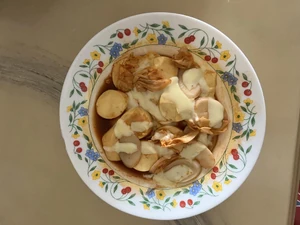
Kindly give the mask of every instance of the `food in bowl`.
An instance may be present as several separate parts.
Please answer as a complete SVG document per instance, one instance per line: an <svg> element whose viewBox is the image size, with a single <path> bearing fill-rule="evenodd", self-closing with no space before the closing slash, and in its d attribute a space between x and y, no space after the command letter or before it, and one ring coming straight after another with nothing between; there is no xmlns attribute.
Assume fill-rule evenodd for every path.
<svg viewBox="0 0 300 225"><path fill-rule="evenodd" d="M94 129L100 139L103 156L108 164L127 179L144 186L170 188L184 186L193 182L216 164L218 156L226 150L226 141L229 121L228 114L231 107L226 99L226 91L214 70L189 52L184 46L171 56L166 55L151 51L140 55L129 53L122 56L114 63L110 74L99 91L98 96L94 104L95 118Z"/></svg>

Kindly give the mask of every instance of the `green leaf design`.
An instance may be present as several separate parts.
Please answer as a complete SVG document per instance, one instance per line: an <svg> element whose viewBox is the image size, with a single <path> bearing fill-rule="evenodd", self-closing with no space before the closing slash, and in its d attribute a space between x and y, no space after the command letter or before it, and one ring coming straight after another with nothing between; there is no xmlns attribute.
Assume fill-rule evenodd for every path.
<svg viewBox="0 0 300 225"><path fill-rule="evenodd" d="M118 187L118 185L115 185L114 190L113 188L113 193L115 193L117 191Z"/></svg>
<svg viewBox="0 0 300 225"><path fill-rule="evenodd" d="M239 136L236 136L232 139L234 140L238 139L242 136L237 135Z"/></svg>
<svg viewBox="0 0 300 225"><path fill-rule="evenodd" d="M256 121L255 122L255 117L252 117L251 121L251 125L254 126Z"/></svg>
<svg viewBox="0 0 300 225"><path fill-rule="evenodd" d="M105 188L105 192L109 191L108 190L108 185L106 183Z"/></svg>
<svg viewBox="0 0 300 225"><path fill-rule="evenodd" d="M72 97L74 93L74 88L70 93L69 98L71 98Z"/></svg>
<svg viewBox="0 0 300 225"><path fill-rule="evenodd" d="M226 67L229 66L233 64L234 60L231 61L226 64Z"/></svg>
<svg viewBox="0 0 300 225"><path fill-rule="evenodd" d="M139 29L136 31L139 33L141 33L141 30Z"/></svg>
<svg viewBox="0 0 300 225"><path fill-rule="evenodd" d="M244 106L240 106L243 111L247 113L247 110Z"/></svg>
<svg viewBox="0 0 300 225"><path fill-rule="evenodd" d="M181 192L182 191L178 191L174 193L173 197L174 197L178 196Z"/></svg>
<svg viewBox="0 0 300 225"><path fill-rule="evenodd" d="M102 158L99 158L98 161L102 163L106 163L105 162Z"/></svg>
<svg viewBox="0 0 300 225"><path fill-rule="evenodd" d="M131 195L128 199L130 199L134 198L136 194L135 193Z"/></svg>
<svg viewBox="0 0 300 225"><path fill-rule="evenodd" d="M236 70L236 73L239 77L239 71Z"/></svg>
<svg viewBox="0 0 300 225"><path fill-rule="evenodd" d="M88 149L92 149L93 146L91 142L88 142L87 145Z"/></svg>
<svg viewBox="0 0 300 225"><path fill-rule="evenodd" d="M150 25L150 26L154 28L161 26L160 25L155 23Z"/></svg>
<svg viewBox="0 0 300 225"><path fill-rule="evenodd" d="M142 38L144 38L146 36L147 32L144 32L141 37Z"/></svg>
<svg viewBox="0 0 300 225"><path fill-rule="evenodd" d="M237 169L237 167L236 166L232 164L228 164L230 168L231 167L233 169Z"/></svg>
<svg viewBox="0 0 300 225"><path fill-rule="evenodd" d="M248 80L247 75L244 73L242 73L243 77L247 82Z"/></svg>
<svg viewBox="0 0 300 225"><path fill-rule="evenodd" d="M170 201L170 197L168 197L165 201L165 203L169 202Z"/></svg>
<svg viewBox="0 0 300 225"><path fill-rule="evenodd" d="M84 139L88 141L88 143L90 139L89 138L86 134L83 134Z"/></svg>
<svg viewBox="0 0 300 225"><path fill-rule="evenodd" d="M247 131L246 129L242 134L241 137L244 137L246 135Z"/></svg>
<svg viewBox="0 0 300 225"><path fill-rule="evenodd" d="M86 103L87 101L88 100L83 100L80 104L82 105Z"/></svg>
<svg viewBox="0 0 300 225"><path fill-rule="evenodd" d="M236 92L236 88L233 84L230 89L231 91L231 93L235 93Z"/></svg>
<svg viewBox="0 0 300 225"><path fill-rule="evenodd" d="M148 202L144 201L140 201L140 203L144 204L148 204Z"/></svg>
<svg viewBox="0 0 300 225"><path fill-rule="evenodd" d="M228 177L229 177L233 179L237 178L233 175L228 175Z"/></svg>
<svg viewBox="0 0 300 225"><path fill-rule="evenodd" d="M204 52L200 51L200 52L197 53L200 55L208 55Z"/></svg>
<svg viewBox="0 0 300 225"><path fill-rule="evenodd" d="M106 45L110 45L113 44L113 41L111 41Z"/></svg>
<svg viewBox="0 0 300 225"><path fill-rule="evenodd" d="M112 55L111 57L110 55L109 62L110 63L111 63L113 59Z"/></svg>
<svg viewBox="0 0 300 225"><path fill-rule="evenodd" d="M210 186L207 186L210 193L213 194L213 192Z"/></svg>
<svg viewBox="0 0 300 225"><path fill-rule="evenodd" d="M178 37L178 39L182 37L187 33L185 32L181 33Z"/></svg>
<svg viewBox="0 0 300 225"><path fill-rule="evenodd" d="M240 98L236 95L234 93L234 97L236 101L240 103Z"/></svg>
<svg viewBox="0 0 300 225"><path fill-rule="evenodd" d="M169 31L173 31L175 29L171 28L164 28Z"/></svg>
<svg viewBox="0 0 300 225"><path fill-rule="evenodd" d="M75 101L73 101L72 106L72 108L75 108L76 104L75 105Z"/></svg>
<svg viewBox="0 0 300 225"><path fill-rule="evenodd" d="M145 201L148 202L149 202L149 199L144 196L142 196Z"/></svg>
<svg viewBox="0 0 300 225"><path fill-rule="evenodd" d="M85 162L88 163L88 160L85 156Z"/></svg>
<svg viewBox="0 0 300 225"><path fill-rule="evenodd" d="M179 24L178 26L183 29L186 30L188 30L187 27L186 27L183 25Z"/></svg>
<svg viewBox="0 0 300 225"><path fill-rule="evenodd" d="M163 30L167 35L172 36L172 34L168 31L167 30Z"/></svg>
<svg viewBox="0 0 300 225"><path fill-rule="evenodd" d="M116 33L115 33L111 35L110 38L112 38L116 37Z"/></svg>
<svg viewBox="0 0 300 225"><path fill-rule="evenodd" d="M214 36L211 41L211 46L214 46L215 41Z"/></svg>
<svg viewBox="0 0 300 225"><path fill-rule="evenodd" d="M220 169L223 167L223 161L221 161L219 165Z"/></svg>
<svg viewBox="0 0 300 225"><path fill-rule="evenodd" d="M156 209L161 209L161 207L159 206L154 206L151 208L158 210Z"/></svg>
<svg viewBox="0 0 300 225"><path fill-rule="evenodd" d="M80 126L76 126L78 130L82 131L82 128Z"/></svg>
<svg viewBox="0 0 300 225"><path fill-rule="evenodd" d="M95 170L97 166L95 166L93 167L88 171L90 172Z"/></svg>
<svg viewBox="0 0 300 225"><path fill-rule="evenodd" d="M243 152L244 152L244 148L239 144L238 145L239 149Z"/></svg>
<svg viewBox="0 0 300 225"><path fill-rule="evenodd" d="M125 49L126 49L130 48L129 43L125 43L125 45L124 43L122 47Z"/></svg>
<svg viewBox="0 0 300 225"><path fill-rule="evenodd" d="M143 190L142 189L138 189L140 190L140 193L143 197L144 195Z"/></svg>
<svg viewBox="0 0 300 225"><path fill-rule="evenodd" d="M78 103L75 108L75 110L78 110L81 104L79 103Z"/></svg>
<svg viewBox="0 0 300 225"><path fill-rule="evenodd" d="M89 66L85 65L80 65L81 68L87 68Z"/></svg>
<svg viewBox="0 0 300 225"><path fill-rule="evenodd" d="M97 76L97 72L95 70L94 75L94 80L96 80Z"/></svg>
<svg viewBox="0 0 300 225"><path fill-rule="evenodd" d="M247 154L251 151L252 147L252 144L251 146L247 148L246 153Z"/></svg>
<svg viewBox="0 0 300 225"><path fill-rule="evenodd" d="M189 193L189 189L185 188L184 187L183 192L184 194Z"/></svg>
<svg viewBox="0 0 300 225"><path fill-rule="evenodd" d="M85 78L88 78L89 76L85 74L78 74L81 76Z"/></svg>
<svg viewBox="0 0 300 225"><path fill-rule="evenodd" d="M120 177L118 176L114 176L112 177L116 180L120 179Z"/></svg>
<svg viewBox="0 0 300 225"><path fill-rule="evenodd" d="M82 96L82 93L77 89L75 89L78 95Z"/></svg>
<svg viewBox="0 0 300 225"><path fill-rule="evenodd" d="M69 116L69 122L71 123L73 119L73 117L71 113Z"/></svg>
<svg viewBox="0 0 300 225"><path fill-rule="evenodd" d="M77 154L78 159L81 160L82 160L82 156L79 154Z"/></svg>
<svg viewBox="0 0 300 225"><path fill-rule="evenodd" d="M200 201L197 201L193 204L195 205L199 205L200 203Z"/></svg>
<svg viewBox="0 0 300 225"><path fill-rule="evenodd" d="M171 36L171 39L174 44L176 44L176 42L173 36Z"/></svg>
<svg viewBox="0 0 300 225"><path fill-rule="evenodd" d="M221 70L216 70L216 72L220 74L224 74L225 73Z"/></svg>
<svg viewBox="0 0 300 225"><path fill-rule="evenodd" d="M131 45L135 45L138 41L138 39L136 39L132 41L131 44Z"/></svg>
<svg viewBox="0 0 300 225"><path fill-rule="evenodd" d="M250 136L250 132L247 132L246 136L246 140L248 140Z"/></svg>
<svg viewBox="0 0 300 225"><path fill-rule="evenodd" d="M198 194L198 198L200 198L204 196L204 194L200 194L199 196Z"/></svg>
<svg viewBox="0 0 300 225"><path fill-rule="evenodd" d="M104 54L105 54L105 52L102 48L98 46L99 50Z"/></svg>
<svg viewBox="0 0 300 225"><path fill-rule="evenodd" d="M205 37L203 37L200 43L200 47L204 44L205 40Z"/></svg>
<svg viewBox="0 0 300 225"><path fill-rule="evenodd" d="M201 185L204 181L205 177L203 176L200 181Z"/></svg>
<svg viewBox="0 0 300 225"><path fill-rule="evenodd" d="M134 206L136 205L130 200L128 200L128 203Z"/></svg>

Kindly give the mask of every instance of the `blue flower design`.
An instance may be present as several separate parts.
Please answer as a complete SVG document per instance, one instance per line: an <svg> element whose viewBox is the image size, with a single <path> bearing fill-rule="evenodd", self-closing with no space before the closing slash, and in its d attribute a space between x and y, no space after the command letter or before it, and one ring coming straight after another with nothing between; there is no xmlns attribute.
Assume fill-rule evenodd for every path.
<svg viewBox="0 0 300 225"><path fill-rule="evenodd" d="M162 34L161 34L157 37L158 43L158 44L162 45L166 44L166 42L168 38Z"/></svg>
<svg viewBox="0 0 300 225"><path fill-rule="evenodd" d="M87 109L83 107L81 107L78 111L78 112L80 116L84 116L88 115L88 109Z"/></svg>
<svg viewBox="0 0 300 225"><path fill-rule="evenodd" d="M228 78L228 84L232 86L232 85L236 85L237 84L237 80L239 80L234 76L232 74L232 76Z"/></svg>
<svg viewBox="0 0 300 225"><path fill-rule="evenodd" d="M120 51L124 50L123 49L121 44L119 43L114 43L114 44L110 50L110 55L115 58L118 58L116 57L120 56Z"/></svg>
<svg viewBox="0 0 300 225"><path fill-rule="evenodd" d="M92 149L88 149L86 152L86 154L85 154L90 160L95 161L100 157L100 154L98 152L94 152Z"/></svg>
<svg viewBox="0 0 300 225"><path fill-rule="evenodd" d="M193 184L190 188L189 193L194 196L195 196L200 192L202 188L202 184L200 183L198 182L200 181L197 181L193 183Z"/></svg>
<svg viewBox="0 0 300 225"><path fill-rule="evenodd" d="M243 129L242 125L240 124L242 123L233 123L233 125L232 129L238 133L240 133Z"/></svg>
<svg viewBox="0 0 300 225"><path fill-rule="evenodd" d="M232 74L228 72L224 72L224 74L220 77L224 80L222 81L226 81L224 82L228 81L229 78L233 76Z"/></svg>
<svg viewBox="0 0 300 225"><path fill-rule="evenodd" d="M151 199L152 198L155 196L154 190L149 188L146 193L146 195L149 196L147 197Z"/></svg>

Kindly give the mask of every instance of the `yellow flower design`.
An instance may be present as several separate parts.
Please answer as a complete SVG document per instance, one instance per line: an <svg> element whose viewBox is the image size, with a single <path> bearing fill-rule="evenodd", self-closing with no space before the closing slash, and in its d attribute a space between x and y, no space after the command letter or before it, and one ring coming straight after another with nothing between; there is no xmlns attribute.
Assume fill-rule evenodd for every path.
<svg viewBox="0 0 300 225"><path fill-rule="evenodd" d="M224 182L224 184L228 185L229 184L231 183L231 180L226 178Z"/></svg>
<svg viewBox="0 0 300 225"><path fill-rule="evenodd" d="M99 182L98 186L99 185L102 189L104 186L104 182Z"/></svg>
<svg viewBox="0 0 300 225"><path fill-rule="evenodd" d="M220 56L220 60L222 60L226 61L231 57L231 53L230 55L229 50L225 50L227 51L222 51Z"/></svg>
<svg viewBox="0 0 300 225"><path fill-rule="evenodd" d="M176 207L178 204L176 200L177 199L174 199L171 204L173 208L177 208Z"/></svg>
<svg viewBox="0 0 300 225"><path fill-rule="evenodd" d="M222 184L216 181L214 181L212 187L216 192L222 191Z"/></svg>
<svg viewBox="0 0 300 225"><path fill-rule="evenodd" d="M95 180L99 179L100 177L101 172L97 170L96 170L90 175L92 175L92 179Z"/></svg>
<svg viewBox="0 0 300 225"><path fill-rule="evenodd" d="M242 122L243 121L245 116L243 112L239 111L240 112L234 112L234 116L235 122Z"/></svg>
<svg viewBox="0 0 300 225"><path fill-rule="evenodd" d="M221 44L218 40L216 43L217 48L220 49L222 48L222 42Z"/></svg>
<svg viewBox="0 0 300 225"><path fill-rule="evenodd" d="M146 38L149 43L156 43L157 42L157 38L155 34L153 34L149 33Z"/></svg>
<svg viewBox="0 0 300 225"><path fill-rule="evenodd" d="M70 106L67 107L67 112L70 112L72 108L71 104Z"/></svg>
<svg viewBox="0 0 300 225"><path fill-rule="evenodd" d="M78 120L78 125L82 127L86 125L87 123L87 117L83 117Z"/></svg>
<svg viewBox="0 0 300 225"><path fill-rule="evenodd" d="M248 106L253 103L253 102L254 101L249 98L248 98L243 101L247 106Z"/></svg>
<svg viewBox="0 0 300 225"><path fill-rule="evenodd" d="M78 133L74 133L73 135L72 133L72 138L77 139L80 135Z"/></svg>
<svg viewBox="0 0 300 225"><path fill-rule="evenodd" d="M170 26L169 22L167 21L162 21L162 23L165 27L169 28Z"/></svg>
<svg viewBox="0 0 300 225"><path fill-rule="evenodd" d="M92 59L95 60L99 60L101 55L98 51L94 51L90 53Z"/></svg>
<svg viewBox="0 0 300 225"><path fill-rule="evenodd" d="M250 132L250 136L256 136L256 130L251 130Z"/></svg>
<svg viewBox="0 0 300 225"><path fill-rule="evenodd" d="M89 59L85 59L83 62L83 64L85 64L89 65L90 64L90 60Z"/></svg>
<svg viewBox="0 0 300 225"><path fill-rule="evenodd" d="M160 191L156 191L156 198L160 200L163 200L164 199L166 195L164 191L162 190L158 190Z"/></svg>
<svg viewBox="0 0 300 225"><path fill-rule="evenodd" d="M150 210L149 205L145 204L143 204L143 208L146 210Z"/></svg>
<svg viewBox="0 0 300 225"><path fill-rule="evenodd" d="M136 26L133 31L133 32L137 38L138 35L140 33L138 32L139 30Z"/></svg>

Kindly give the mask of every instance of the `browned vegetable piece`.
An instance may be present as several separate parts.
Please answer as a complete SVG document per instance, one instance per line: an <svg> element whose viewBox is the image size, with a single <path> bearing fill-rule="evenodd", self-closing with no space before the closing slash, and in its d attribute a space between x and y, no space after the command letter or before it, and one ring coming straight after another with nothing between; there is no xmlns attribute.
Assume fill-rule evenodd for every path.
<svg viewBox="0 0 300 225"><path fill-rule="evenodd" d="M98 115L106 119L113 119L121 115L125 110L127 106L128 102L128 96L124 93L119 91L113 90L108 90L101 94L96 103L96 108Z"/></svg>

